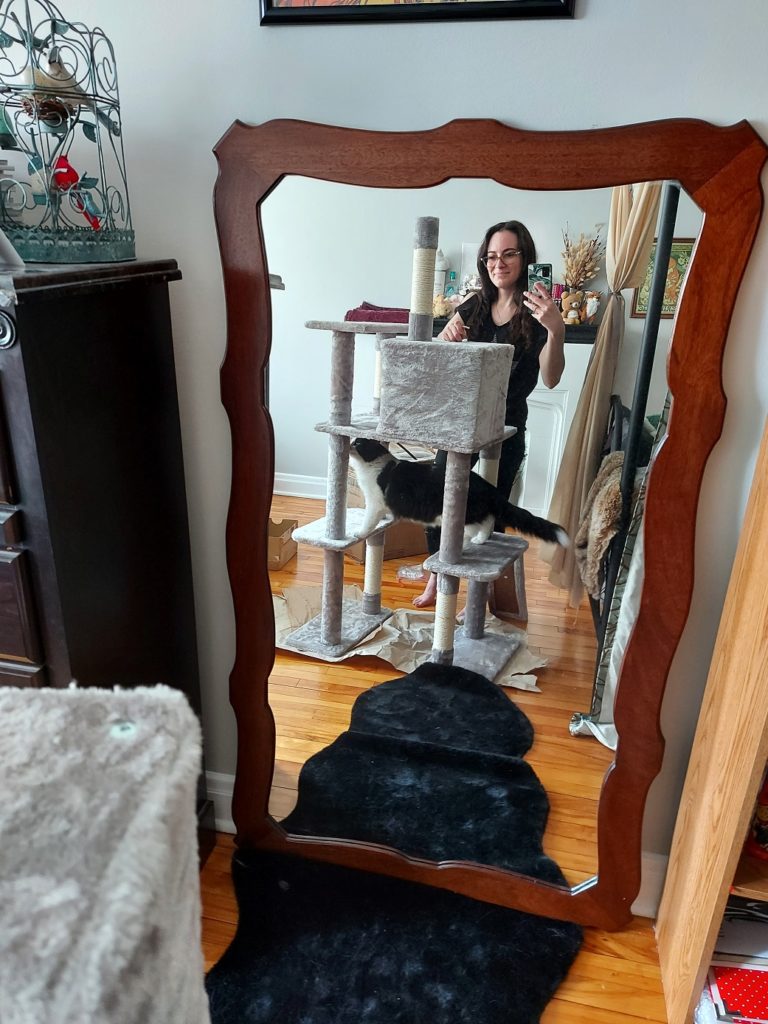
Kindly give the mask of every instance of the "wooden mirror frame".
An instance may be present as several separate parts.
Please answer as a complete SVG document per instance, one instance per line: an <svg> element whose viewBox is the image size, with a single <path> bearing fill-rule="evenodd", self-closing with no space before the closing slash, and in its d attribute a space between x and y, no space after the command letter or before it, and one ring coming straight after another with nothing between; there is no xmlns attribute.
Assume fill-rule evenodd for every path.
<svg viewBox="0 0 768 1024"><path fill-rule="evenodd" d="M223 269L227 314L227 349L221 372L221 390L232 431L232 485L227 526L227 559L236 619L236 657L230 681L230 698L237 719L238 749L232 812L240 847L276 850L433 885L507 907L609 929L626 924L640 886L642 816L649 786L661 767L664 743L659 726L661 704L669 668L688 614L693 586L695 524L699 492L707 459L721 432L726 402L721 383L722 356L733 307L763 209L759 174L768 148L746 121L724 128L693 120L670 120L580 132L528 132L490 120L458 120L430 131L404 133L365 131L291 120L275 120L255 127L236 122L214 148L219 164L214 205ZM668 361L668 383L673 398L666 439L656 457L647 491L645 515L645 580L636 624L625 655L614 709L620 743L603 783L598 810L598 874L570 890L491 866L459 861L429 862L371 843L288 835L268 813L275 749L275 724L268 700L268 681L275 654L273 612L267 562L267 530L274 478L274 436L265 401L264 378L271 345L271 301L260 206L285 175L298 175L353 185L386 188L427 188L453 178L489 178L513 188L543 190L588 189L649 180L676 179L704 212L703 224L679 303Z"/></svg>

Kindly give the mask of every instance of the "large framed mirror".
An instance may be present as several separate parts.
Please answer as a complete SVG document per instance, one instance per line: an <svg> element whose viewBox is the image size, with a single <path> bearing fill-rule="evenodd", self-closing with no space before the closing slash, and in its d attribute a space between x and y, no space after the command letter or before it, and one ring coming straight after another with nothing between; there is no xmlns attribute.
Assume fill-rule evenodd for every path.
<svg viewBox="0 0 768 1024"><path fill-rule="evenodd" d="M642 814L648 789L660 766L664 748L658 719L668 670L685 623L692 590L696 510L703 470L721 430L725 406L719 374L728 326L763 205L759 179L767 147L746 122L723 129L697 121L669 121L574 133L532 133L483 120L457 121L432 131L409 133L371 132L293 121L275 121L259 126L234 125L215 148L220 167L214 202L227 301L228 345L222 372L222 398L231 422L233 471L227 534L227 557L236 617L236 655L230 690L238 728L238 752L233 811L240 846L271 848L418 881L517 909L607 928L624 925L639 887ZM614 719L618 737L616 753L608 759L596 809L594 856L569 886L549 884L488 864L459 860L429 861L376 842L345 841L331 835L291 835L267 812L275 764L275 723L268 683L275 656L273 608L265 550L275 468L275 437L266 399L265 374L274 340L269 273L281 259L292 259L293 287L302 288L300 228L312 209L327 209L330 192L351 186L347 221L336 220L337 235L355 240L356 206L362 190L392 190L399 207L427 214L436 190L448 190L446 209L457 203L452 189L513 190L516 204L533 206L545 196L574 210L584 202L592 222L595 197L617 185L647 181L679 182L688 208L682 233L698 236L671 332L665 379L672 399L666 436L655 456L648 482L643 527L645 546L644 580L637 615L616 685ZM299 182L315 198L299 211L291 190ZM313 267L306 267L304 280L308 291Z"/></svg>

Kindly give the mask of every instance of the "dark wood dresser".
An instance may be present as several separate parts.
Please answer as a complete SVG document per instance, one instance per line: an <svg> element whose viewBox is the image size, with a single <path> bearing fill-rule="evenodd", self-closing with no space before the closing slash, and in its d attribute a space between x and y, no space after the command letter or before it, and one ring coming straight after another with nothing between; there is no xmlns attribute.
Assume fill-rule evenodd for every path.
<svg viewBox="0 0 768 1024"><path fill-rule="evenodd" d="M167 282L182 277L174 260L96 265L34 265L0 276L0 289L16 293L16 304L0 308L0 523L4 539L0 555L0 685L65 687L74 679L78 685L108 687L165 684L182 690L199 716L201 712L187 514ZM201 777L198 813L206 827L212 820Z"/></svg>

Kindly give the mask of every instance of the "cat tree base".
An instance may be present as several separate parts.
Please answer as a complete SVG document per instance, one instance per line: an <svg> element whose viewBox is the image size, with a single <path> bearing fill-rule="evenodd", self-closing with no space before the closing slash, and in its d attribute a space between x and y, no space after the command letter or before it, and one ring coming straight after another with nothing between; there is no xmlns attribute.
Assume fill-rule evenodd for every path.
<svg viewBox="0 0 768 1024"><path fill-rule="evenodd" d="M463 627L459 627L454 636L453 665L475 672L493 681L500 674L510 659L520 646L521 642L519 637L509 635L487 634L480 638L471 638L466 636Z"/></svg>
<svg viewBox="0 0 768 1024"><path fill-rule="evenodd" d="M392 616L392 610L383 608L376 614L363 613L360 602L353 599L343 599L341 611L342 622L339 641L335 643L323 643L321 635L322 615L316 616L285 637L281 644L282 648L303 654L316 656L321 658L339 658L349 652L384 622Z"/></svg>

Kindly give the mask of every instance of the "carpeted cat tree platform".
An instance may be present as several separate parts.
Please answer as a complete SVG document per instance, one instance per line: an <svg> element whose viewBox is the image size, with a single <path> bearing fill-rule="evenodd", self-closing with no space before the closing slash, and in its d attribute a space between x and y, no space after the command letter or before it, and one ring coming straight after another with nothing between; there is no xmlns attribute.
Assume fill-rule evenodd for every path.
<svg viewBox="0 0 768 1024"><path fill-rule="evenodd" d="M252 851L236 853L232 868L240 911L236 938L207 980L213 1024L527 1024L535 1024L578 952L583 934L578 926L505 909L427 886L273 853ZM426 663L405 677L375 686L356 700L348 731L306 763L300 775L297 807L283 823L289 833L374 841L429 860L469 860L511 869L552 883L566 882L557 865L543 853L541 842L549 807L544 789L523 757L533 741L531 723L494 683L463 668Z"/></svg>

